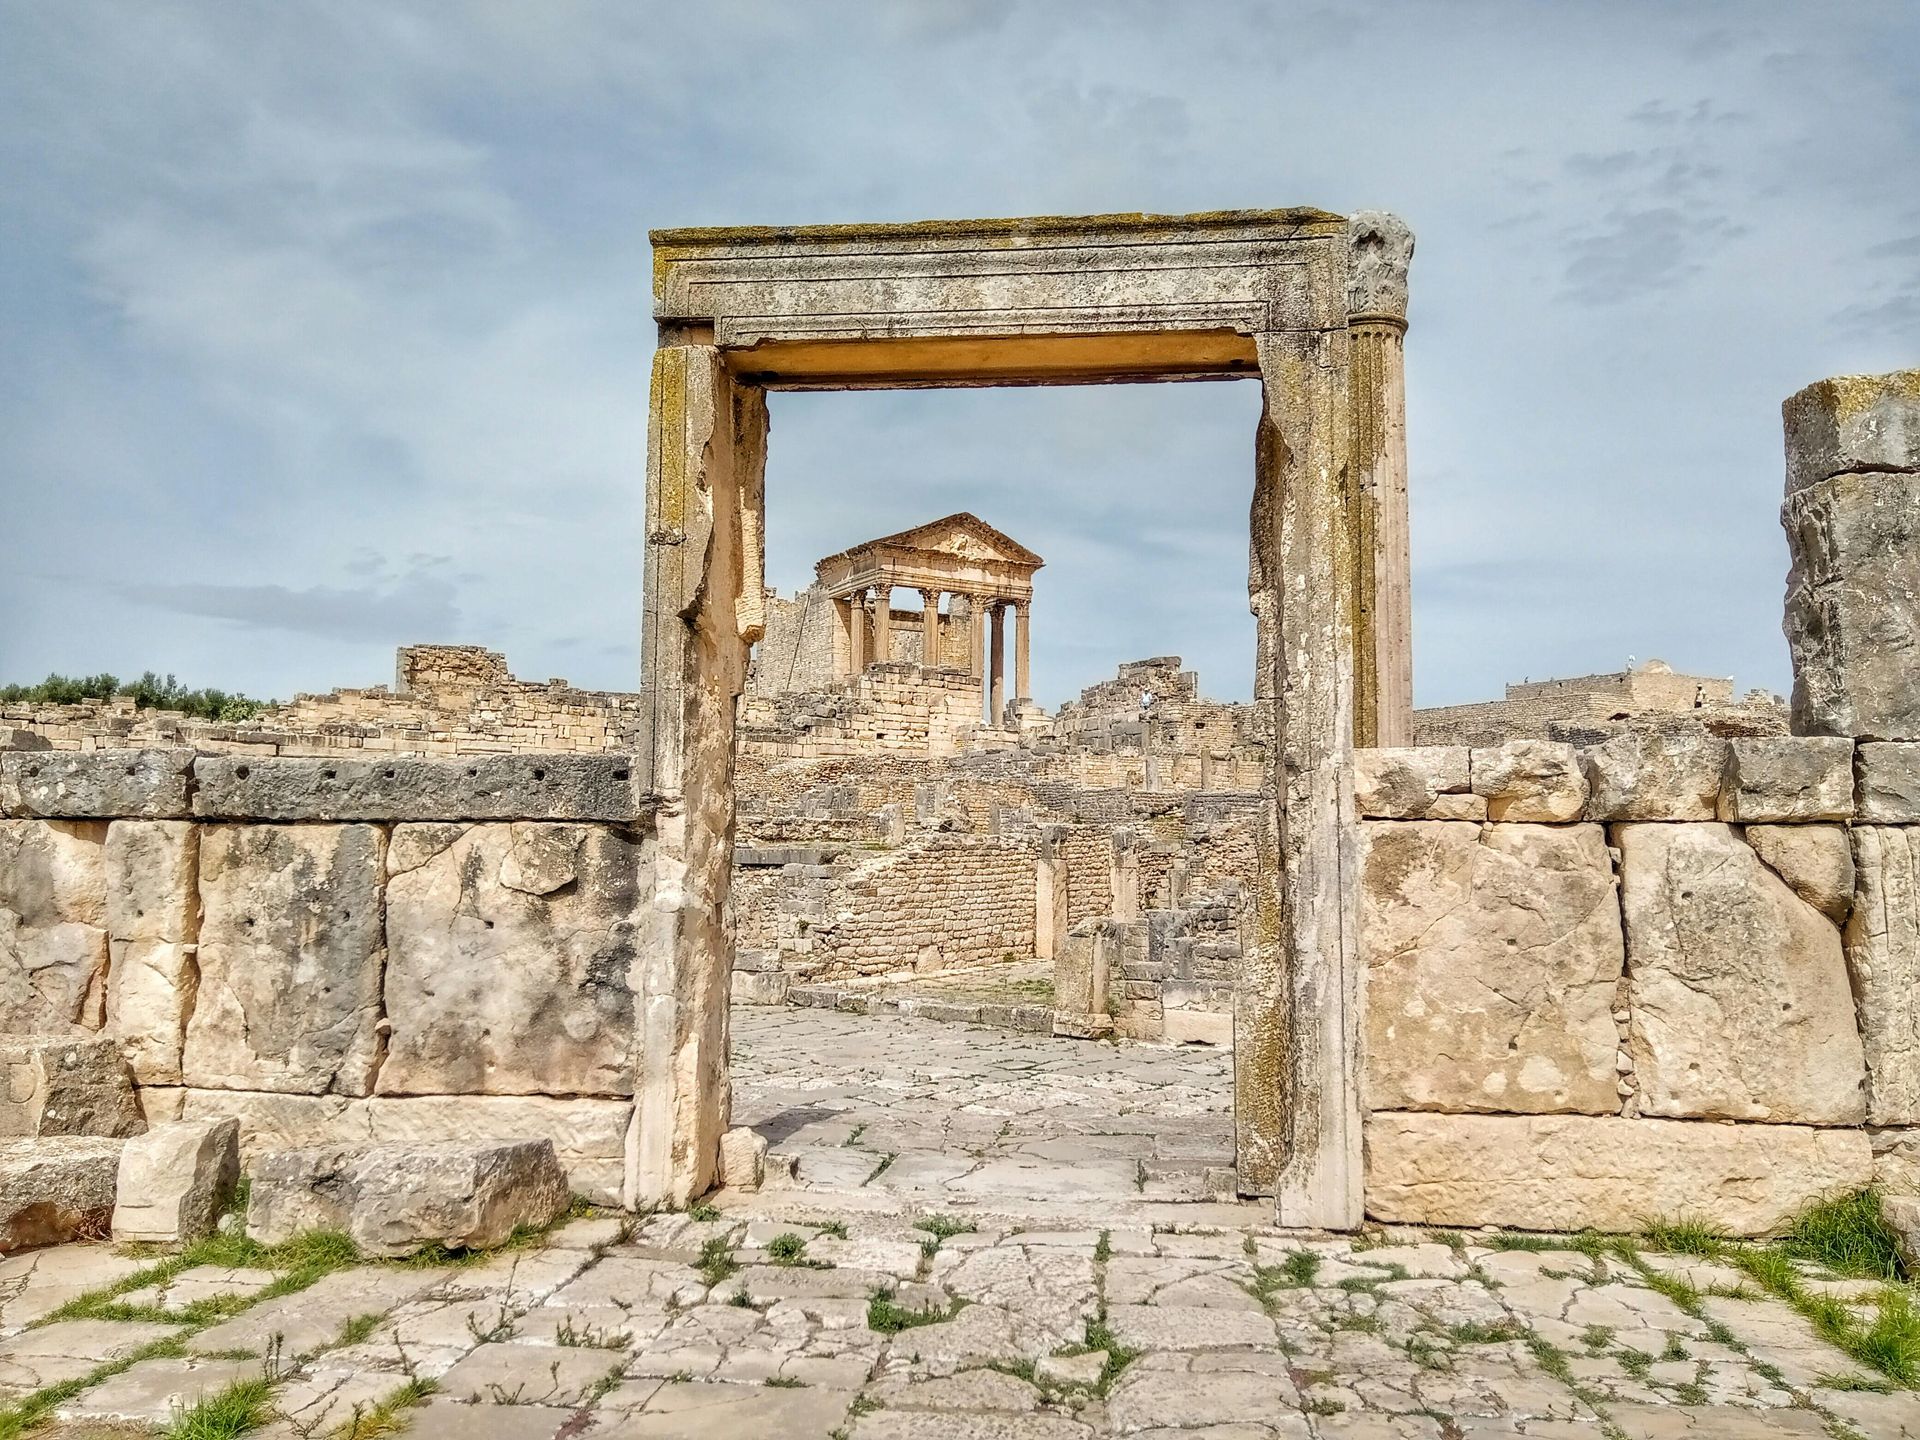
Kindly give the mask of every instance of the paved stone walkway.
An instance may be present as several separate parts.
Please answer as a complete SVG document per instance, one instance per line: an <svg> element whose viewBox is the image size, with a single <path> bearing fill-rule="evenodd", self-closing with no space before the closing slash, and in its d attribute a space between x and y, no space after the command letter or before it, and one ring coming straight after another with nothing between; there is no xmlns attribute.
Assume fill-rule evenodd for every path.
<svg viewBox="0 0 1920 1440"><path fill-rule="evenodd" d="M191 1271L121 1297L128 1309L63 1320L54 1308L109 1286L135 1286L142 1261L101 1246L73 1246L0 1260L0 1429L38 1387L75 1382L50 1408L51 1435L78 1440L111 1425L156 1426L240 1380L271 1379L266 1440L406 1432L423 1440L1078 1440L1120 1435L1148 1440L1623 1440L1920 1437L1920 1395L1851 1389L1875 1378L1728 1267L1671 1257L1529 1250L1407 1233L1368 1246L1258 1227L1173 1229L1087 1210L1079 1226L1018 1229L896 1209L827 1221L818 1195L778 1192L727 1198L720 1213L576 1220L539 1244L457 1267L352 1266L276 1296L268 1270ZM1875 1287L1809 1279L1857 1305ZM240 1296L213 1313L192 1304L215 1293Z"/></svg>
<svg viewBox="0 0 1920 1440"><path fill-rule="evenodd" d="M987 1204L1002 1214L1044 1216L1050 1205L1207 1202L1232 1198L1231 1052L1217 1048L1069 1040L899 1016L851 1015L825 1010L742 1006L732 1011L734 1123L751 1125L767 1137L776 1156L792 1159L798 1186L855 1205L903 1199L949 1209Z"/></svg>

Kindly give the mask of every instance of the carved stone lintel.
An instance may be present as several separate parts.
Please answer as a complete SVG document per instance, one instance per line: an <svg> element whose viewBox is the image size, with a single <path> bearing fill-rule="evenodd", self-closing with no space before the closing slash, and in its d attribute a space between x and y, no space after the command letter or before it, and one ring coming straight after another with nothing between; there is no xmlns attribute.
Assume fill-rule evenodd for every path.
<svg viewBox="0 0 1920 1440"><path fill-rule="evenodd" d="M1408 300L1408 273L1415 242L1413 232L1399 217L1384 211L1358 211L1348 218L1348 235L1351 254L1346 304L1351 318L1396 319L1405 324Z"/></svg>

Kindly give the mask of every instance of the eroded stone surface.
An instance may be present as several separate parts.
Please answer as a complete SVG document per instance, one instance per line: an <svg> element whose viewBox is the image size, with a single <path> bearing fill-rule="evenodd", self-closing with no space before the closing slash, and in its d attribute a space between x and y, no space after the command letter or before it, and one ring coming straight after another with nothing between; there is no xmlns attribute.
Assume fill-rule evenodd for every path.
<svg viewBox="0 0 1920 1440"><path fill-rule="evenodd" d="M1920 1124L1920 828L1861 826L1852 828L1857 892L1845 933L1846 962L1856 994L1867 1067L1868 1119L1878 1125Z"/></svg>
<svg viewBox="0 0 1920 1440"><path fill-rule="evenodd" d="M1871 742L1859 745L1856 750L1856 769L1858 817L1862 822L1877 824L1909 824L1920 822L1920 743Z"/></svg>
<svg viewBox="0 0 1920 1440"><path fill-rule="evenodd" d="M97 1029L102 1018L107 957L105 868L103 858L107 827L103 821L0 820L0 1032L59 1035L75 1024Z"/></svg>
<svg viewBox="0 0 1920 1440"><path fill-rule="evenodd" d="M1589 793L1577 751L1570 745L1545 741L1521 740L1490 748L1477 748L1471 751L1471 780L1473 793L1486 798L1490 820L1548 822L1577 820L1582 814Z"/></svg>
<svg viewBox="0 0 1920 1440"><path fill-rule="evenodd" d="M1617 1109L1613 996L1623 965L1623 946L1611 864L1601 827L1414 822L1362 826L1361 936L1367 967L1368 1079L1370 1102L1381 1108L1604 1113Z"/></svg>
<svg viewBox="0 0 1920 1440"><path fill-rule="evenodd" d="M106 908L111 958L106 991L106 1027L120 1045L140 1085L178 1085L181 1081L181 1055L187 1016L193 1001L196 980L191 947L197 942L200 911L198 889L199 827L186 820L120 820L108 826L105 857L107 880Z"/></svg>
<svg viewBox="0 0 1920 1440"><path fill-rule="evenodd" d="M1654 820L1682 821L1715 819L1727 741L1698 729L1650 730L1626 730L1582 752L1582 763L1590 791L1586 813L1589 819L1605 821Z"/></svg>
<svg viewBox="0 0 1920 1440"><path fill-rule="evenodd" d="M1796 894L1836 924L1844 923L1852 907L1855 880L1852 850L1847 827L1828 825L1755 825L1744 827L1744 838L1763 862L1784 880Z"/></svg>
<svg viewBox="0 0 1920 1440"><path fill-rule="evenodd" d="M105 1236L112 1211L121 1139L63 1136L0 1140L0 1254L80 1238Z"/></svg>
<svg viewBox="0 0 1920 1440"><path fill-rule="evenodd" d="M1393 747L1355 750L1354 755L1355 810L1360 816L1403 819L1440 818L1469 818L1463 815L1435 817L1433 811L1443 795L1465 795L1469 790L1469 749L1462 747Z"/></svg>
<svg viewBox="0 0 1920 1440"><path fill-rule="evenodd" d="M1736 832L1722 824L1624 824L1612 830L1620 850L1631 994L1630 1047L1642 1114L1855 1125L1865 1118L1865 1067L1838 929L1769 870Z"/></svg>
<svg viewBox="0 0 1920 1440"><path fill-rule="evenodd" d="M634 927L641 895L642 848L616 831L602 826L524 823L477 825L401 825L394 830L388 855L386 1004L392 1031L379 1080L380 1094L537 1093L607 1097L631 1093L633 1002L627 979L635 958Z"/></svg>
<svg viewBox="0 0 1920 1440"><path fill-rule="evenodd" d="M129 1072L113 1039L76 1032L62 1037L0 1035L0 1075L6 1086L0 1093L0 1137L89 1135L125 1138L146 1129Z"/></svg>
<svg viewBox="0 0 1920 1440"><path fill-rule="evenodd" d="M381 879L385 840L378 828L362 825L221 825L202 826L200 865L202 916L198 954L199 990L184 1042L184 1075L189 1086L218 1089L359 1095L368 1093L377 1061L382 951Z"/></svg>
<svg viewBox="0 0 1920 1440"><path fill-rule="evenodd" d="M1541 1230L1639 1230L1648 1217L1709 1214L1732 1235L1773 1234L1813 1200L1864 1188L1872 1172L1871 1148L1864 1132L1781 1125L1717 1125L1678 1121L1571 1116L1485 1116L1376 1112L1368 1119L1367 1211L1385 1221L1441 1225L1494 1223Z"/></svg>
<svg viewBox="0 0 1920 1440"><path fill-rule="evenodd" d="M1853 742L1839 738L1800 736L1739 738L1728 742L1717 818L1738 823L1845 821L1853 816Z"/></svg>

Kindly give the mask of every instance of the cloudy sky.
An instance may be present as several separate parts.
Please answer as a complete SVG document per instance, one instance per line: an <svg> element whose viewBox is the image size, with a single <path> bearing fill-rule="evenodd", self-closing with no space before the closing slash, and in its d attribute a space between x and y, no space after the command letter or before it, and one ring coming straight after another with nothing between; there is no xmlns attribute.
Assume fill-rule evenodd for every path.
<svg viewBox="0 0 1920 1440"><path fill-rule="evenodd" d="M1141 3L1041 0L652 4L638 0L0 1L0 681L71 670L158 671L269 696L388 679L395 645L433 639L503 648L519 674L624 690L636 681L650 227L1296 205L1397 210L1418 232L1408 356L1418 702L1489 697L1505 680L1617 668L1631 654L1782 690L1779 401L1814 377L1920 363L1920 8L1908 3ZM1251 691L1244 549L1255 394L1249 383L775 398L769 484L771 578L792 589L824 552L955 509L971 509L1045 555L1034 623L1034 690L1049 705L1130 657L1179 652L1225 697Z"/></svg>

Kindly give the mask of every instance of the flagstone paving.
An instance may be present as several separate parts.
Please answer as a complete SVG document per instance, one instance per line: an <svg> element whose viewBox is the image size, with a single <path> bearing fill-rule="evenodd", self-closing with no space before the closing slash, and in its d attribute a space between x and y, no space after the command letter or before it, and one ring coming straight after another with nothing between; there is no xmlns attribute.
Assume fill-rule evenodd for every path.
<svg viewBox="0 0 1920 1440"><path fill-rule="evenodd" d="M0 1295L10 1316L0 1337L0 1407L50 1382L81 1380L52 1406L46 1433L58 1439L164 1425L186 1406L264 1373L273 1383L264 1440L314 1440L360 1426L363 1440L400 1426L425 1440L1092 1440L1483 1440L1521 1436L1555 1440L1920 1439L1920 1395L1895 1389L1816 1335L1806 1319L1723 1264L1602 1249L1524 1249L1501 1237L1394 1232L1355 1239L1280 1231L1262 1224L1180 1226L1084 1205L1073 1226L930 1214L897 1197L891 1210L834 1210L817 1192L722 1195L719 1211L573 1221L535 1245L447 1268L356 1265L213 1325L134 1318L52 1319L41 1298L71 1300L77 1275L123 1285L131 1274L106 1246L75 1246L0 1260ZM1838 1288L1864 1302L1860 1281Z"/></svg>
<svg viewBox="0 0 1920 1440"><path fill-rule="evenodd" d="M823 1010L744 1006L733 1009L733 1123L752 1126L769 1139L778 1171L793 1166L793 1185L853 1202L907 1200L939 1207L993 1205L1043 1213L1049 1204L1209 1202L1233 1197L1232 1052L1220 1048L1068 1040L901 1016L859 1016Z"/></svg>

